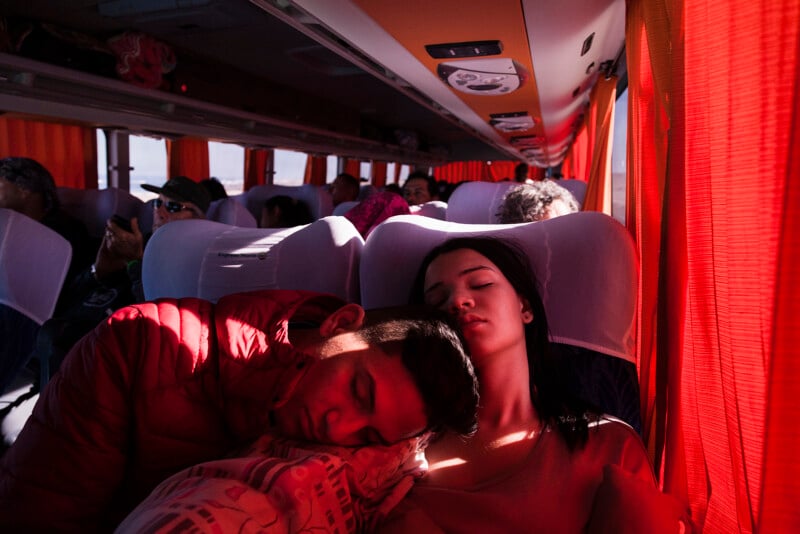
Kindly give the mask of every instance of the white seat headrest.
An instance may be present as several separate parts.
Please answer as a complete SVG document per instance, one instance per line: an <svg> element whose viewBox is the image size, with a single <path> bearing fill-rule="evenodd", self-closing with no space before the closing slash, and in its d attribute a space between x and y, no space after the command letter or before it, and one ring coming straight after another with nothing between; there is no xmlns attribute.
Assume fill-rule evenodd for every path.
<svg viewBox="0 0 800 534"><path fill-rule="evenodd" d="M231 197L244 204L253 216L259 221L265 201L272 196L285 195L295 199L304 201L308 206L315 221L316 220L331 215L333 211L332 197L326 188L308 184L304 184L300 186L267 185L254 186L243 194Z"/></svg>
<svg viewBox="0 0 800 534"><path fill-rule="evenodd" d="M587 189L587 182L576 179L558 179L560 180L553 180L559 185L570 191L578 203L582 208Z"/></svg>
<svg viewBox="0 0 800 534"><path fill-rule="evenodd" d="M164 297L182 297L193 296L215 301L226 294L263 289L301 289L330 293L349 301L359 301L358 268L364 241L350 222L341 217L326 217L309 225L280 229L241 228L211 221L193 220L172 222L158 229L145 247L142 273L145 296L148 300Z"/></svg>
<svg viewBox="0 0 800 534"><path fill-rule="evenodd" d="M539 283L553 341L582 347L632 361L634 357L634 321L637 301L638 261L632 238L624 227L607 215L595 212L580 212L539 222L501 225L462 224L411 215L394 217L377 227L369 237L362 254L361 273L361 301L366 309L407 303L414 278L423 259L429 251L450 238L472 236L488 236L515 241L526 253Z"/></svg>
<svg viewBox="0 0 800 534"><path fill-rule="evenodd" d="M459 184L449 197L447 205L446 220L454 222L470 224L494 224L498 222L496 215L508 190L520 184L508 181L500 182L480 182L476 181Z"/></svg>
<svg viewBox="0 0 800 534"><path fill-rule="evenodd" d="M441 220L446 220L448 205L448 203L436 200L437 201L430 201L423 204L411 206L409 208L410 212L414 214L434 218Z"/></svg>
<svg viewBox="0 0 800 534"><path fill-rule="evenodd" d="M212 201L206 214L206 219L209 220L240 227L253 228L258 227L256 219L245 206L233 198L228 197Z"/></svg>
<svg viewBox="0 0 800 534"><path fill-rule="evenodd" d="M68 241L53 230L26 216L11 210L0 208L0 281L0 302L27 316L40 325L51 317L67 274L72 255L72 248Z"/></svg>
<svg viewBox="0 0 800 534"><path fill-rule="evenodd" d="M97 238L103 235L107 220L113 215L117 214L127 219L140 216L140 212L143 208L143 202L138 198L125 191L118 188L94 189L82 189L59 187L57 192L61 206L64 211L84 224L90 236Z"/></svg>

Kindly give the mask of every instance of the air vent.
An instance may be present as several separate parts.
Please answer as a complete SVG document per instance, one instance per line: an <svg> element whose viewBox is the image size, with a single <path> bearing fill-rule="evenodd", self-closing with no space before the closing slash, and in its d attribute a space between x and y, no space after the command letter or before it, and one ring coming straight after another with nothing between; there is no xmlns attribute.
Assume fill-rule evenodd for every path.
<svg viewBox="0 0 800 534"><path fill-rule="evenodd" d="M438 67L438 73L441 79L453 88L464 93L479 95L501 95L510 93L522 86L527 78L527 72L522 65L511 59L501 58L494 59L475 59L441 63Z"/></svg>
<svg viewBox="0 0 800 534"><path fill-rule="evenodd" d="M439 59L450 59L476 57L494 55L498 55L503 51L502 43L498 40L490 40L486 41L481 41L437 44L425 45L425 49L432 58Z"/></svg>

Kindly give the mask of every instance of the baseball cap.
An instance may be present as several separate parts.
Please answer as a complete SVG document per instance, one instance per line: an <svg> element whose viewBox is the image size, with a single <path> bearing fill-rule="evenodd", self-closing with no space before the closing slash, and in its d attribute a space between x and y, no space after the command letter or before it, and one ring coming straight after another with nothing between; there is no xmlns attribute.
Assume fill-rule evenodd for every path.
<svg viewBox="0 0 800 534"><path fill-rule="evenodd" d="M190 202L196 205L202 212L206 212L210 204L210 196L204 187L198 183L184 176L178 176L168 180L162 187L158 187L148 184L143 184L142 188L148 191L154 192L175 200L183 202Z"/></svg>

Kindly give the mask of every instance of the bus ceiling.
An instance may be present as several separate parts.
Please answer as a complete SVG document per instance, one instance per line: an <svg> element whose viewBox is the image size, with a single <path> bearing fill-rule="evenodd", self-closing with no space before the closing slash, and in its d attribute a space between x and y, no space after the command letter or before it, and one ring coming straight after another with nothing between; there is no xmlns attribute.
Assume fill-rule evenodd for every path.
<svg viewBox="0 0 800 534"><path fill-rule="evenodd" d="M102 128L125 128L135 132L158 132L175 136L190 135L251 146L268 146L312 152L431 165L460 160L520 159L541 167L559 165L581 125L592 88L599 76L624 76L624 0L522 0L369 2L365 0L165 0L73 2L45 0L10 0L2 3L12 49L0 54L0 109L9 114L27 114L80 122ZM98 65L113 56L109 41L127 31L139 32L167 44L174 57L174 69L164 75L157 91L114 79ZM101 58L93 64L91 53Z"/></svg>

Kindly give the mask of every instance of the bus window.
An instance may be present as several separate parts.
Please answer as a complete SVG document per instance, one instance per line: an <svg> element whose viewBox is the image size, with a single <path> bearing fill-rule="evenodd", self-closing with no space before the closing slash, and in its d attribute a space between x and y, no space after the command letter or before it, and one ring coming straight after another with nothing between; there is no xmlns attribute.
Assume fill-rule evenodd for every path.
<svg viewBox="0 0 800 534"><path fill-rule="evenodd" d="M215 142L209 142L209 162L210 176L216 177L223 185L229 196L242 193L244 178L244 148L235 144Z"/></svg>
<svg viewBox="0 0 800 534"><path fill-rule="evenodd" d="M273 183L277 185L302 185L305 173L305 168L308 156L302 153L288 150L274 149L274 169L275 173Z"/></svg>
<svg viewBox="0 0 800 534"><path fill-rule="evenodd" d="M625 225L626 199L627 128L628 112L628 92L626 88L616 101L614 116L611 164L612 178L612 216L620 222Z"/></svg>
<svg viewBox="0 0 800 534"><path fill-rule="evenodd" d="M98 189L104 189L108 187L108 168L106 144L106 137L104 131L101 129L96 129L97 155L98 187Z"/></svg>
<svg viewBox="0 0 800 534"><path fill-rule="evenodd" d="M130 135L129 140L131 169L130 178L130 193L135 196L145 201L155 198L156 194L144 190L141 184L149 184L160 187L165 183L167 174L167 160L165 140L135 135Z"/></svg>
<svg viewBox="0 0 800 534"><path fill-rule="evenodd" d="M326 183L330 183L334 181L335 178L338 174L338 157L335 155L328 155L326 162Z"/></svg>
<svg viewBox="0 0 800 534"><path fill-rule="evenodd" d="M360 164L359 175L358 179L366 178L368 182L372 181L372 161L361 161Z"/></svg>

